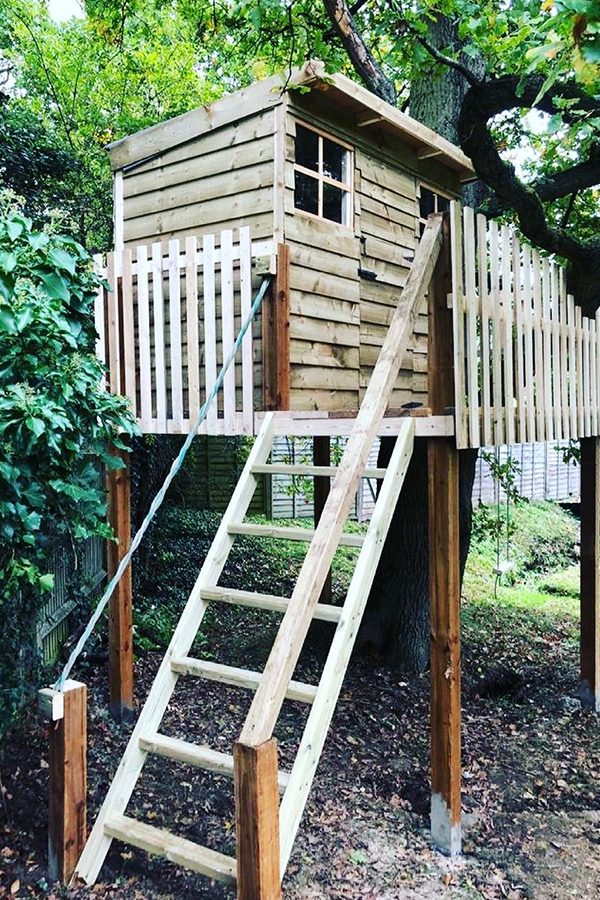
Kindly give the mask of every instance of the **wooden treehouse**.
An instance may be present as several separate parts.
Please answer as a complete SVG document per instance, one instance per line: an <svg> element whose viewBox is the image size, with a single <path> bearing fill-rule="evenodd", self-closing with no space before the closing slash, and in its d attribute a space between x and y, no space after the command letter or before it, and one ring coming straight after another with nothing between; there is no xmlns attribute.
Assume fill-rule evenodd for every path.
<svg viewBox="0 0 600 900"><path fill-rule="evenodd" d="M274 78L120 141L109 148L115 175L115 251L96 265L112 287L97 297L98 351L109 367L109 389L127 395L143 433L186 434L214 385L263 279L271 274L270 289L201 429L208 434L257 434L256 441L83 852L83 827L68 856L65 830L51 837L64 868L93 883L115 838L221 880L236 881L241 900L277 898L415 440L429 440L431 667L432 837L438 847L453 854L460 851L460 692L458 455L463 448L582 437L582 698L596 709L600 704L598 607L600 323L583 318L567 293L563 270L500 228L456 203L461 183L474 177L470 162L459 149L341 75L326 76L321 63L311 61L285 84ZM149 753L233 776L237 811L237 860L131 818L126 807ZM216 680L255 692L248 716L231 755L162 734L160 723L180 677ZM284 617L263 673L193 658L189 654L207 606L218 601L277 611ZM237 535L307 541L307 554L291 598L220 587L219 579ZM291 470L315 478L316 530L261 526L243 521L259 478ZM130 585L122 581L111 604L111 695L116 706L131 707ZM312 706L291 772L279 771L273 730L285 698ZM335 623L330 652L318 686L293 680L295 667L312 618ZM344 607L331 606L324 591L333 556L340 544L362 547ZM382 481L371 523L364 537L343 531L359 481L367 475ZM313 435L314 465L287 467L269 462L276 434ZM366 470L369 451L378 434L398 437L388 469ZM113 483L113 517L124 547L128 542L126 476ZM330 467L328 440L331 435L349 436L340 467Z"/></svg>

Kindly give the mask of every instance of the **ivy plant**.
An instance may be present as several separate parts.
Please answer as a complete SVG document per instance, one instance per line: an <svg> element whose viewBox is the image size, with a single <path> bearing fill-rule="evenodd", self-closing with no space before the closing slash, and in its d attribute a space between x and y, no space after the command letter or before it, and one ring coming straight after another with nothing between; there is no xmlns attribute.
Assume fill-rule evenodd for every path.
<svg viewBox="0 0 600 900"><path fill-rule="evenodd" d="M24 652L35 631L35 618L45 592L52 588L52 574L48 569L49 549L56 535L67 536L72 545L92 536L111 537L106 519L105 496L98 479L98 464L117 469L123 463L111 453L111 448L126 448L123 439L137 430L125 399L111 394L103 388L104 368L95 355L94 299L100 285L86 250L70 237L47 231L35 231L29 217L0 197L0 630L4 643L0 674L0 722L4 706L14 705L21 686L17 677Z"/></svg>

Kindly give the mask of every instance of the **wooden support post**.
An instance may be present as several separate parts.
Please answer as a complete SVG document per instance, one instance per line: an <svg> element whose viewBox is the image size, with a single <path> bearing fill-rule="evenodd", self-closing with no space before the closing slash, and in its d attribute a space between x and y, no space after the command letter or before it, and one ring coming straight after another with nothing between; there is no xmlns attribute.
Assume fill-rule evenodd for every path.
<svg viewBox="0 0 600 900"><path fill-rule="evenodd" d="M461 780L460 687L460 569L458 457L454 438L430 438L428 449L429 483L429 589L431 634L430 657L431 689L431 763L432 771L431 830L433 843L441 850L452 855L461 853L461 818L460 795ZM448 309L446 297L451 291L451 269L449 220L445 215L443 227L443 242L430 289L428 361L429 401L433 414L439 414L454 405L452 310Z"/></svg>
<svg viewBox="0 0 600 900"><path fill-rule="evenodd" d="M285 244L277 244L277 272L269 296L263 304L263 365L265 410L288 410L290 406L290 363L289 306L290 301L289 278L290 265L289 246Z"/></svg>
<svg viewBox="0 0 600 900"><path fill-rule="evenodd" d="M277 742L272 738L264 743L254 747L237 742L234 746L234 765L236 820L237 900L281 900L281 886L279 839L279 807Z"/></svg>
<svg viewBox="0 0 600 900"><path fill-rule="evenodd" d="M131 718L133 707L133 634L132 611L132 573L130 565L123 575L111 598L109 612L109 669L110 711L116 721L123 722ZM108 517L119 543L109 540L107 550L107 566L109 579L113 576L130 543L131 532L130 484L129 454L123 451L115 451L126 467L107 471L108 507Z"/></svg>
<svg viewBox="0 0 600 900"><path fill-rule="evenodd" d="M330 477L314 477L314 522L316 527L321 517L331 486ZM331 466L330 449L330 436L313 436L313 462L315 466ZM319 602L329 604L332 596L332 574L330 570L324 585Z"/></svg>
<svg viewBox="0 0 600 900"><path fill-rule="evenodd" d="M87 742L87 723L86 719L87 697L86 685L68 679L62 692L47 688L40 692L41 709L49 719L49 828L48 837L49 871L52 879L66 884L69 880L85 844L86 836L87 770L86 764Z"/></svg>
<svg viewBox="0 0 600 900"><path fill-rule="evenodd" d="M600 712L600 589L599 582L600 558L600 438L596 437L581 438L581 540L580 585L580 665L581 677L580 694L582 706Z"/></svg>

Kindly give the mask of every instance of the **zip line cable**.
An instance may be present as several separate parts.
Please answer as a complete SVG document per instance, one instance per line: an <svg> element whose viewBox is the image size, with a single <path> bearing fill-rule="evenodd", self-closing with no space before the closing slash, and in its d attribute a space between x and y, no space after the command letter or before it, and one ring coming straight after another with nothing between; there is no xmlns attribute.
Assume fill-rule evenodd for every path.
<svg viewBox="0 0 600 900"><path fill-rule="evenodd" d="M162 486L155 496L148 512L133 539L127 552L123 557L114 575L107 586L89 622L72 651L59 677L53 686L55 690L61 691L83 649L100 618L121 578L143 538L149 526L161 505L171 484L181 467L191 444L223 384L225 375L233 362L244 337L248 331L256 314L260 308L267 288L272 279L272 275L265 276L253 302L251 309L234 343L232 350L223 364L212 389L206 400L200 409L194 425L188 434L164 481Z"/></svg>

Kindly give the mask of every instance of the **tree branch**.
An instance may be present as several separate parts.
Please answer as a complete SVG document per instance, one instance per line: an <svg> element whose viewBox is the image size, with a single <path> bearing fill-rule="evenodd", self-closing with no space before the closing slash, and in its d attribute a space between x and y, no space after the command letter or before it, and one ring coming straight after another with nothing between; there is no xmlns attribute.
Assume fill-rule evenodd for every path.
<svg viewBox="0 0 600 900"><path fill-rule="evenodd" d="M600 237L584 240L575 237L563 227L550 225L546 217L541 196L535 188L522 182L517 176L513 165L502 160L488 127L488 120L501 112L515 108L536 107L552 114L563 112L555 105L557 97L577 98L578 104L577 110L571 109L562 117L575 123L583 112L600 111L600 104L588 95L583 95L576 85L568 82L558 86L538 100L543 79L532 75L519 85L519 79L513 76L505 76L470 88L464 99L458 124L459 138L463 151L471 157L477 174L497 195L499 202L516 211L522 233L535 245L567 259L570 263L569 272L570 288L580 306L587 312L594 312L600 305Z"/></svg>
<svg viewBox="0 0 600 900"><path fill-rule="evenodd" d="M367 47L354 21L351 13L345 0L323 0L326 10L355 70L370 90L382 99L393 105L396 103L396 91L392 82L386 77L370 51Z"/></svg>
<svg viewBox="0 0 600 900"><path fill-rule="evenodd" d="M456 70L461 74L472 87L476 87L481 83L481 79L477 78L469 69L458 61L442 53L436 48L425 38L421 35L415 35L417 40L436 61Z"/></svg>
<svg viewBox="0 0 600 900"><path fill-rule="evenodd" d="M529 186L536 192L543 203L551 202L600 183L600 145L596 145L595 150L587 161L545 177L534 182ZM502 203L498 197L494 197L489 205L485 210L485 214L491 218L499 216L509 208L506 203Z"/></svg>

